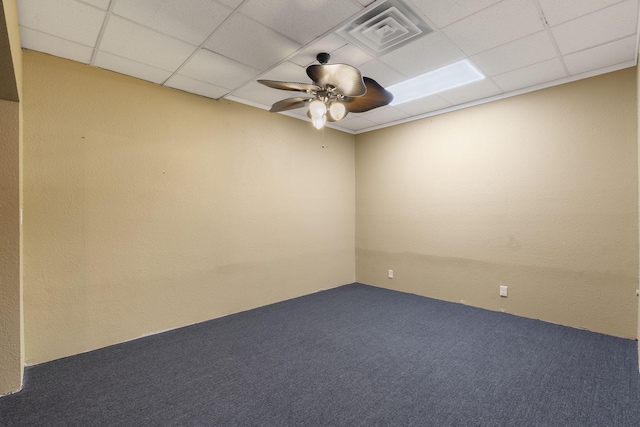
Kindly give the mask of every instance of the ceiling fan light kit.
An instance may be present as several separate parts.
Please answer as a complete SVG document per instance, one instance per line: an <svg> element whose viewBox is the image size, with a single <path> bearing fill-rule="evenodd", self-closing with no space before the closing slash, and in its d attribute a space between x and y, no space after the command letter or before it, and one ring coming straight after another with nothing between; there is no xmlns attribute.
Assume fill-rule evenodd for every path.
<svg viewBox="0 0 640 427"><path fill-rule="evenodd" d="M372 79L365 77L354 67L344 64L327 64L330 58L329 53L321 53L317 55L318 64L309 66L306 70L308 76L315 84L283 82L268 80L258 80L258 82L269 87L277 89L303 92L310 96L289 98L277 102L271 107L270 112L280 112L304 107L308 105L308 115L316 129L321 129L327 121L334 122L344 119L349 112L358 113L365 112L391 103L394 96Z"/></svg>

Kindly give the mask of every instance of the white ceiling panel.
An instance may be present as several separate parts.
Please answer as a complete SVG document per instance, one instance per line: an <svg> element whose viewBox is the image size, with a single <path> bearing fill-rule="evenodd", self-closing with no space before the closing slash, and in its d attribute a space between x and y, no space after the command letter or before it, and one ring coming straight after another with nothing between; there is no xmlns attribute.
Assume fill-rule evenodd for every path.
<svg viewBox="0 0 640 427"><path fill-rule="evenodd" d="M241 85L252 79L261 72L258 70L205 49L200 49L178 70L178 74L218 86L231 89Z"/></svg>
<svg viewBox="0 0 640 427"><path fill-rule="evenodd" d="M636 40L635 35L624 39L566 56L565 61L571 75L574 75L594 70L603 67L617 64L629 61L633 61L636 54Z"/></svg>
<svg viewBox="0 0 640 427"><path fill-rule="evenodd" d="M514 91L528 87L533 86L567 77L567 73L560 59L553 59L499 75L491 79L506 92Z"/></svg>
<svg viewBox="0 0 640 427"><path fill-rule="evenodd" d="M232 13L231 9L209 0L117 0L113 12L119 15L163 33L167 34L195 45L199 45Z"/></svg>
<svg viewBox="0 0 640 427"><path fill-rule="evenodd" d="M452 104L437 95L432 95L401 104L394 106L394 107L411 115L418 115L438 110L447 108L452 106Z"/></svg>
<svg viewBox="0 0 640 427"><path fill-rule="evenodd" d="M372 122L361 117L353 114L349 114L346 118L339 122L336 122L335 125L348 130L357 131L375 126L378 124L373 122Z"/></svg>
<svg viewBox="0 0 640 427"><path fill-rule="evenodd" d="M40 0L21 0L17 2L20 25L32 29L88 46L94 47L106 15L104 11L99 10L86 4L71 0L44 1Z"/></svg>
<svg viewBox="0 0 640 427"><path fill-rule="evenodd" d="M458 61L466 57L455 45L441 33L436 33L431 34L390 53L382 56L379 60L408 77L413 77Z"/></svg>
<svg viewBox="0 0 640 427"><path fill-rule="evenodd" d="M485 79L439 93L439 96L453 105L463 104L469 102L475 101L483 98L487 98L501 94L502 90L494 83L489 79Z"/></svg>
<svg viewBox="0 0 640 427"><path fill-rule="evenodd" d="M100 49L118 56L134 60L138 62L169 71L174 71L195 51L195 46L186 43L131 22L116 16L111 16L101 43Z"/></svg>
<svg viewBox="0 0 640 427"><path fill-rule="evenodd" d="M287 98L300 97L307 97L304 93L300 93L292 91L284 91L274 90L256 82L253 82L234 92L234 96L248 100L262 105L266 108L269 109L274 103Z"/></svg>
<svg viewBox="0 0 640 427"><path fill-rule="evenodd" d="M466 59L488 76L485 80L398 105L382 107L360 114L351 113L345 121L331 123L331 127L357 133L381 126L465 107L478 101L491 100L637 65L638 0L404 0L402 4L432 25L435 31L382 55L364 50L334 31L365 13L365 7L381 7L392 4L383 0L17 0L22 47L113 70L117 72L211 98L223 98L266 109L276 101L298 95L295 91L276 90L256 83L258 79L311 83L304 69L315 62L319 52L331 53L330 63L347 63L387 88L408 79ZM367 37L380 39L398 33L413 31L411 25L396 22L388 28L373 26ZM306 108L282 113L294 117L305 117Z"/></svg>
<svg viewBox="0 0 640 427"><path fill-rule="evenodd" d="M361 114L360 116L366 119L379 125L408 118L410 115L403 111L391 106L386 106Z"/></svg>
<svg viewBox="0 0 640 427"><path fill-rule="evenodd" d="M92 60L93 48L89 47L33 30L24 27L20 27L20 36L23 48L25 48L47 53L64 58L87 64Z"/></svg>
<svg viewBox="0 0 640 427"><path fill-rule="evenodd" d="M285 59L302 46L253 20L241 14L233 14L204 45L209 49L240 62L258 69L265 70Z"/></svg>
<svg viewBox="0 0 640 427"><path fill-rule="evenodd" d="M504 0L471 16L455 23L442 30L459 47L468 55L473 55L545 29L533 1L529 0Z"/></svg>
<svg viewBox="0 0 640 427"><path fill-rule="evenodd" d="M501 0L459 0L455 1L447 0L412 0L412 3L430 20L435 23L438 27L442 28L452 23L468 16L492 5Z"/></svg>
<svg viewBox="0 0 640 427"><path fill-rule="evenodd" d="M108 9L111 2L111 0L80 0L83 2L100 8L104 10Z"/></svg>
<svg viewBox="0 0 640 427"><path fill-rule="evenodd" d="M136 77L140 79L150 81L161 85L171 74L170 72L156 68L114 55L104 52L98 52L94 61L94 65L99 67L120 73Z"/></svg>
<svg viewBox="0 0 640 427"><path fill-rule="evenodd" d="M280 33L301 44L307 44L316 38L318 34L323 34L364 8L349 1L341 0L303 1L275 0L247 0L240 9L242 13L247 15ZM297 17L308 17L301 20Z"/></svg>
<svg viewBox="0 0 640 427"><path fill-rule="evenodd" d="M226 5L234 9L235 9L242 4L241 3L245 0L217 0L218 2Z"/></svg>
<svg viewBox="0 0 640 427"><path fill-rule="evenodd" d="M229 90L221 87L179 75L174 75L165 82L165 86L196 94L210 98L217 99L227 94Z"/></svg>
<svg viewBox="0 0 640 427"><path fill-rule="evenodd" d="M268 72L261 75L259 79L270 80L275 80L291 82L312 83L311 79L306 75L306 68L289 61L285 61L272 69ZM292 93L290 90L286 92Z"/></svg>
<svg viewBox="0 0 640 427"><path fill-rule="evenodd" d="M377 82L384 87L390 86L400 82L406 79L406 77L386 64L378 60L373 60L359 67L359 69L363 75L372 78Z"/></svg>
<svg viewBox="0 0 640 427"><path fill-rule="evenodd" d="M590 13L614 4L620 2L620 0L538 0L548 24L554 26L562 23Z"/></svg>
<svg viewBox="0 0 640 427"><path fill-rule="evenodd" d="M297 64L305 67L315 62L317 54L325 52L327 53L331 53L343 46L347 44L347 41L335 33L331 33L331 34L314 41L296 53L290 60L291 61Z"/></svg>
<svg viewBox="0 0 640 427"><path fill-rule="evenodd" d="M343 63L358 67L363 64L372 60L373 58L370 54L359 48L351 44L348 44L331 53L330 63Z"/></svg>
<svg viewBox="0 0 640 427"><path fill-rule="evenodd" d="M504 73L519 68L547 60L557 56L556 50L548 31L543 31L481 53L471 57L471 61L487 76L491 76Z"/></svg>
<svg viewBox="0 0 640 427"><path fill-rule="evenodd" d="M638 14L636 1L629 0L566 23L552 29L553 34L562 53L567 54L575 52L631 35L636 32Z"/></svg>

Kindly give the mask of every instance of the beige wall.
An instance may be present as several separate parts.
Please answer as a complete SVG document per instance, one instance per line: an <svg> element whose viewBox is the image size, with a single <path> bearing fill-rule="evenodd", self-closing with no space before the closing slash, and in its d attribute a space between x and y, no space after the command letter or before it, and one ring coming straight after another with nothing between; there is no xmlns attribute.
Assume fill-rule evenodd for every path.
<svg viewBox="0 0 640 427"><path fill-rule="evenodd" d="M21 230L19 219L22 191L21 169L22 165L21 158L22 143L21 134L21 105L18 101L21 90L21 55L16 4L14 0L4 0L0 9L0 395L9 393L19 390L22 384L23 360L21 258Z"/></svg>
<svg viewBox="0 0 640 427"><path fill-rule="evenodd" d="M38 363L310 293L355 281L354 224L355 207L354 136L327 129L324 134L313 129L308 123L228 101L219 102L28 50L24 55L25 186L24 241L25 321L26 363Z"/></svg>
<svg viewBox="0 0 640 427"><path fill-rule="evenodd" d="M638 166L635 68L353 137L327 128L324 135L303 122L226 101L217 102L35 52L25 52L25 334L27 363L37 363L274 302L357 280L361 282L626 337L636 337L638 313L635 291L638 285ZM498 285L509 285L509 298L498 297ZM395 271L395 279L386 279L388 268Z"/></svg>
<svg viewBox="0 0 640 427"><path fill-rule="evenodd" d="M19 157L20 111L18 102L0 100L0 264L0 395L20 389L22 380L21 325L20 244L19 212L20 204L19 171Z"/></svg>
<svg viewBox="0 0 640 427"><path fill-rule="evenodd" d="M638 308L635 294L638 284L638 178L636 91L636 68L632 68L362 135L356 137L356 278L360 282L529 317L624 337L637 337ZM509 298L499 298L499 285L508 285ZM387 279L387 269L394 269L395 279Z"/></svg>

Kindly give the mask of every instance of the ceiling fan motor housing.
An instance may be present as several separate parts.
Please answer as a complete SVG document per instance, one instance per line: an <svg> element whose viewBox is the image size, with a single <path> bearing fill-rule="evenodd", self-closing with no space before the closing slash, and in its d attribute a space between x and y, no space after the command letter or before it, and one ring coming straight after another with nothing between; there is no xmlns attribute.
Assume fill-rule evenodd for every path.
<svg viewBox="0 0 640 427"><path fill-rule="evenodd" d="M316 58L320 64L327 64L330 58L330 54L326 53L319 53Z"/></svg>

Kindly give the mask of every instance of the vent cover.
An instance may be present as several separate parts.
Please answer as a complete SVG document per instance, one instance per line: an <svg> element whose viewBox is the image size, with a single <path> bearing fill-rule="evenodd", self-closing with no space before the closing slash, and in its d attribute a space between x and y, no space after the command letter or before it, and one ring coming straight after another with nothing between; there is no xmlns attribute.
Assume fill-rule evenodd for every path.
<svg viewBox="0 0 640 427"><path fill-rule="evenodd" d="M376 56L380 56L416 40L434 31L417 13L400 0L388 0L371 9L336 32L342 37Z"/></svg>

